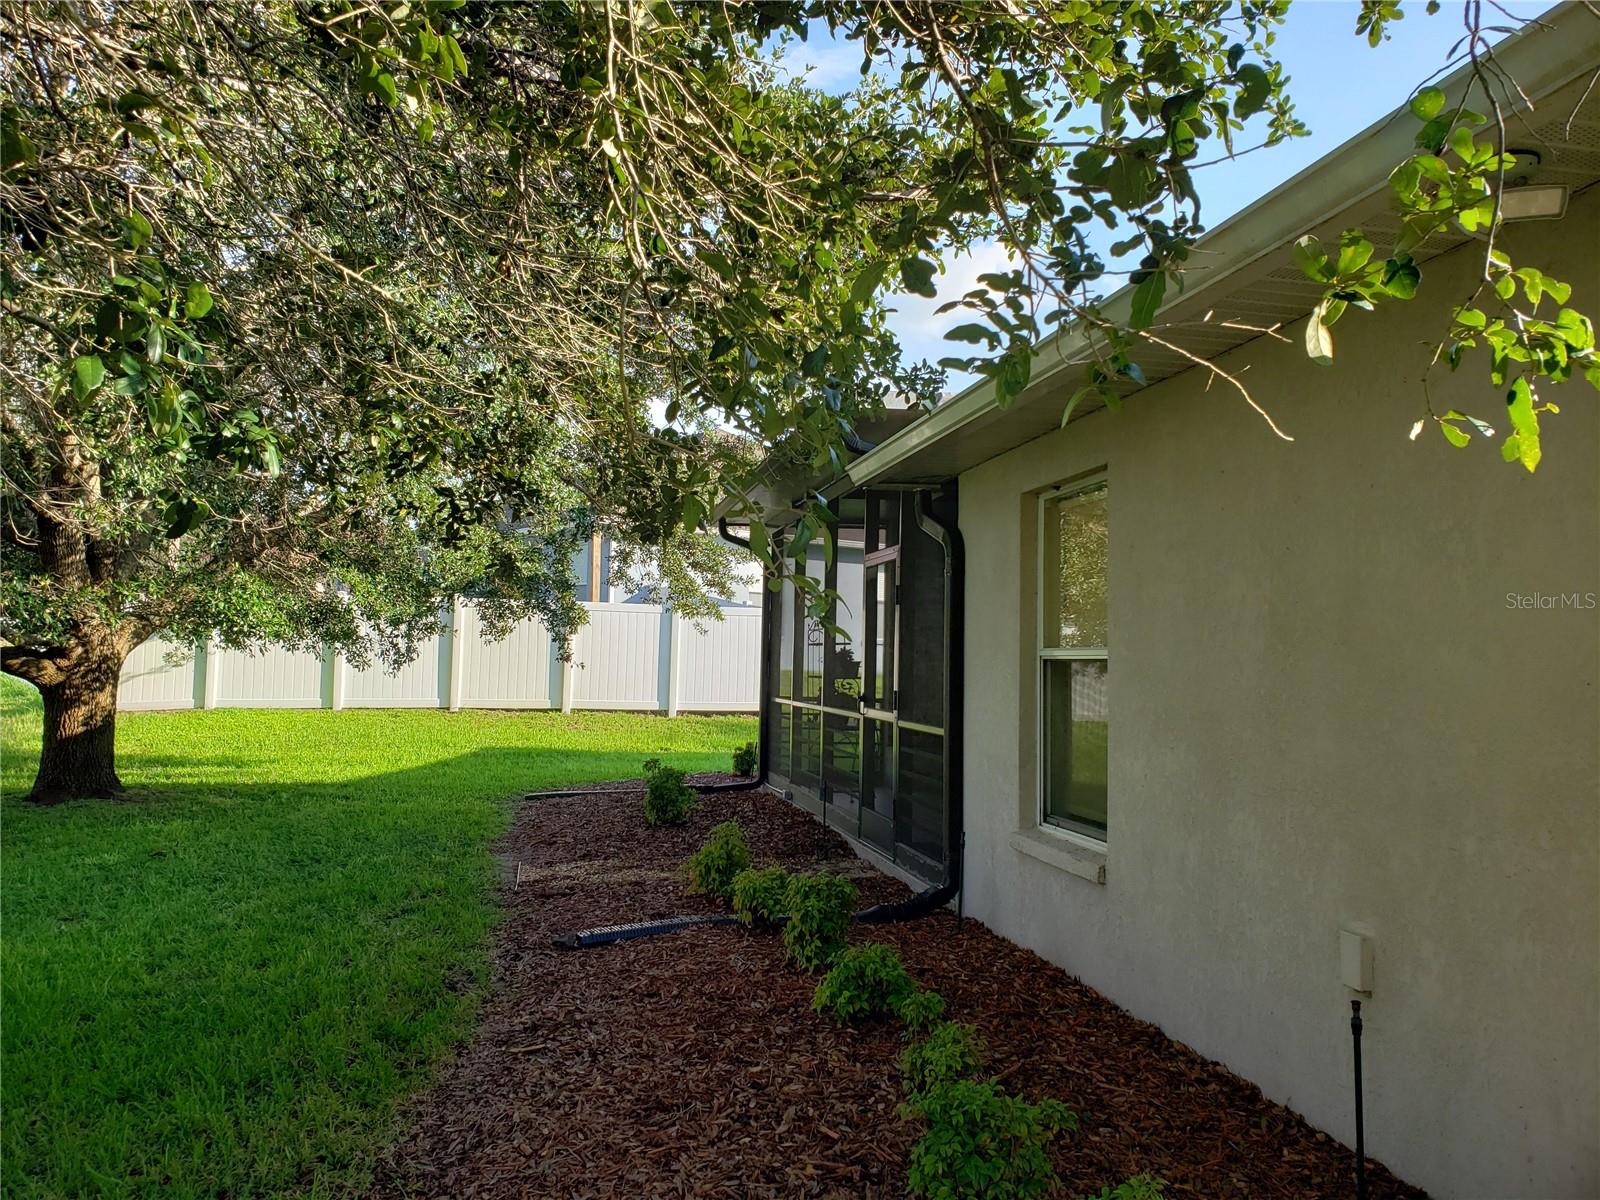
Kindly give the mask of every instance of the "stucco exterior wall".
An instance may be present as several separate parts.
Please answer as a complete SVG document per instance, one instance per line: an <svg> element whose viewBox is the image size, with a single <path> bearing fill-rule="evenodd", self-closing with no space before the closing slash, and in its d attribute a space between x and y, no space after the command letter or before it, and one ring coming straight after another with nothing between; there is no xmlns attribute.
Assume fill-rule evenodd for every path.
<svg viewBox="0 0 1600 1200"><path fill-rule="evenodd" d="M1357 925L1375 938L1375 988L1364 1009L1368 1152L1441 1197L1578 1197L1600 1193L1600 609L1512 607L1507 595L1600 593L1600 397L1582 381L1545 392L1563 411L1545 418L1545 458L1536 476L1501 462L1496 443L1455 451L1431 428L1415 443L1405 433L1422 410L1420 341L1442 329L1445 304L1471 291L1474 247L1427 265L1421 299L1374 315L1351 311L1336 327L1336 366L1309 366L1293 326L1289 346L1263 337L1222 359L1297 441L1280 442L1234 392L1193 372L1143 392L1119 414L1098 413L964 473L960 482L969 612L990 615L966 625L966 911L1244 1076L1347 1143L1353 1139L1349 996L1339 980L1339 928ZM1035 585L1037 491L1103 468L1110 484L1110 815L1103 884L1016 849L1018 831L1036 828ZM1575 284L1574 305L1600 312L1600 189L1590 189L1559 223L1526 223L1509 231L1513 254ZM1501 415L1481 359L1457 376L1436 372L1434 407Z"/></svg>

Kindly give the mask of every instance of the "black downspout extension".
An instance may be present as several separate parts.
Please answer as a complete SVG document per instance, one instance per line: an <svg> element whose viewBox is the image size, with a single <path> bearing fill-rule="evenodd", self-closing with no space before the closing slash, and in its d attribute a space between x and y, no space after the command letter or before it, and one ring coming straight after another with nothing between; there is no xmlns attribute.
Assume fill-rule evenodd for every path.
<svg viewBox="0 0 1600 1200"><path fill-rule="evenodd" d="M1360 1000L1353 999L1351 1003L1352 1013L1350 1024L1353 1046L1355 1112L1355 1154L1356 1200L1366 1200L1367 1192L1365 1166L1363 1092L1362 1073L1362 1045L1363 1023Z"/></svg>

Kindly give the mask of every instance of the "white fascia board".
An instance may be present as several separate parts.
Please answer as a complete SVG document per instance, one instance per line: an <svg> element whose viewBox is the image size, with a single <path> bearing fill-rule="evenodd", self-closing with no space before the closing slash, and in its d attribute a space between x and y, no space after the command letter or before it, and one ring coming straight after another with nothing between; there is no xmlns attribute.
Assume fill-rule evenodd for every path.
<svg viewBox="0 0 1600 1200"><path fill-rule="evenodd" d="M1203 265L1186 268L1186 288L1161 306L1164 313L1180 306L1200 311L1208 296L1214 297L1233 276L1385 189L1389 172L1414 150L1416 123L1402 105L1207 233L1196 245L1194 255ZM1570 0L1547 11L1493 49L1496 60L1535 103L1581 75L1592 73L1600 61L1600 22L1581 2ZM855 488L894 474L900 465L926 447L999 410L991 380L980 381L852 463L847 476ZM1029 387L1012 405L1024 405L1048 392L1042 385L1076 362L1088 345L1081 328L1062 329L1039 345ZM1452 105L1464 96L1474 79L1470 62L1438 84ZM1102 301L1102 310L1113 322L1125 322L1131 310L1132 286L1125 286Z"/></svg>

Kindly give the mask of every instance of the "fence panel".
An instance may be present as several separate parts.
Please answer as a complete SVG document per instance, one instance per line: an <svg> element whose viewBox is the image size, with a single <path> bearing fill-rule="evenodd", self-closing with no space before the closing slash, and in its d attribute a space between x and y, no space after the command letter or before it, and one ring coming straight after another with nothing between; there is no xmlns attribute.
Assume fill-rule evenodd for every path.
<svg viewBox="0 0 1600 1200"><path fill-rule="evenodd" d="M551 638L542 623L530 620L519 623L504 639L493 643L485 640L475 608L459 606L455 646L458 659L460 707L499 708L548 708L560 706L557 660Z"/></svg>
<svg viewBox="0 0 1600 1200"><path fill-rule="evenodd" d="M578 631L573 644L573 708L655 710L669 707L666 697L666 664L663 608L653 605L614 603L588 603L589 621Z"/></svg>
<svg viewBox="0 0 1600 1200"><path fill-rule="evenodd" d="M215 691L208 679L206 689L213 698L208 702L215 707L314 708L326 706L325 676L328 672L322 655L273 647L263 652L254 654L243 651L213 648L208 652L205 671L215 671Z"/></svg>
<svg viewBox="0 0 1600 1200"><path fill-rule="evenodd" d="M376 659L363 670L347 665L343 701L346 707L402 708L407 707L443 708L449 705L450 637L448 632L423 643L417 656L392 675Z"/></svg>
<svg viewBox="0 0 1600 1200"><path fill-rule="evenodd" d="M727 609L721 622L705 622L699 631L688 621L680 621L677 707L681 711L754 711L758 707L761 613L753 609Z"/></svg>
<svg viewBox="0 0 1600 1200"><path fill-rule="evenodd" d="M191 648L187 660L175 666L165 662L167 654L175 648L175 644L155 637L135 649L125 663L119 684L118 705L121 710L160 709L176 709L198 707L202 701L198 687L201 678L196 656Z"/></svg>

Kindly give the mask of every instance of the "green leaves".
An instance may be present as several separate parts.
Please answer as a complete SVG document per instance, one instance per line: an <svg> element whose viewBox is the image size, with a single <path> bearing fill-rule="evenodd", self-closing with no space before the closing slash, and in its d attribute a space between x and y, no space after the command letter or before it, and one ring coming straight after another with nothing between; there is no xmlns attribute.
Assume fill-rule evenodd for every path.
<svg viewBox="0 0 1600 1200"><path fill-rule="evenodd" d="M195 280L187 286L184 307L186 316L192 319L200 319L207 315L213 307L213 298L206 284Z"/></svg>
<svg viewBox="0 0 1600 1200"><path fill-rule="evenodd" d="M1532 267L1525 267L1510 273L1517 279L1522 281L1528 301L1536 310L1539 306L1544 295L1548 294L1559 304L1565 304L1570 297L1571 291L1570 285L1553 279Z"/></svg>
<svg viewBox="0 0 1600 1200"><path fill-rule="evenodd" d="M984 342L991 351L997 349L1001 340L1000 336L993 328L977 323L967 323L955 327L945 333L945 339L970 343Z"/></svg>
<svg viewBox="0 0 1600 1200"><path fill-rule="evenodd" d="M1240 85L1240 90L1234 101L1234 115L1241 119L1246 119L1261 111L1265 107L1272 90L1272 80L1264 68L1254 63L1241 65L1237 70L1236 77Z"/></svg>
<svg viewBox="0 0 1600 1200"><path fill-rule="evenodd" d="M1111 163L1107 177L1107 183L1112 203L1119 208L1130 210L1140 209L1151 202L1157 193L1159 179L1153 162L1139 154L1126 153L1117 156Z"/></svg>
<svg viewBox="0 0 1600 1200"><path fill-rule="evenodd" d="M1336 273L1335 267L1330 261L1319 240L1314 235L1304 235L1293 244L1293 253L1296 263L1307 277L1315 281L1324 282L1334 280Z"/></svg>
<svg viewBox="0 0 1600 1200"><path fill-rule="evenodd" d="M1518 378L1507 395L1507 410L1513 431L1502 446L1502 456L1506 462L1520 462L1530 473L1535 471L1542 457L1539 422L1532 390L1526 378Z"/></svg>
<svg viewBox="0 0 1600 1200"><path fill-rule="evenodd" d="M1374 252L1373 244L1358 230L1349 230L1342 233L1339 253L1335 270L1337 276L1342 278L1354 274L1367 264Z"/></svg>
<svg viewBox="0 0 1600 1200"><path fill-rule="evenodd" d="M1133 293L1130 317L1130 327L1135 330L1150 328L1166 291L1166 275L1156 270L1136 286Z"/></svg>
<svg viewBox="0 0 1600 1200"><path fill-rule="evenodd" d="M1030 380L1033 357L1032 347L1025 343L1015 344L1000 357L994 375L998 402L1006 405L1026 388Z"/></svg>
<svg viewBox="0 0 1600 1200"><path fill-rule="evenodd" d="M1410 98L1409 107L1412 115L1424 122L1432 120L1443 111L1446 101L1445 93L1437 87L1429 86L1421 89Z"/></svg>
<svg viewBox="0 0 1600 1200"><path fill-rule="evenodd" d="M859 271L852 283L850 295L853 302L860 308L865 308L872 301L881 285L889 265L886 261L876 261L869 263ZM902 265L902 277L905 269ZM931 282L931 270L928 277Z"/></svg>
<svg viewBox="0 0 1600 1200"><path fill-rule="evenodd" d="M98 355L79 356L74 363L73 386L75 394L81 400L100 387L105 380L106 372L104 363Z"/></svg>
<svg viewBox="0 0 1600 1200"><path fill-rule="evenodd" d="M1414 298L1421 279L1421 272L1409 255L1402 255L1385 260L1382 278L1382 285L1389 295L1396 299L1407 300Z"/></svg>
<svg viewBox="0 0 1600 1200"><path fill-rule="evenodd" d="M148 219L137 211L131 210L122 216L122 222L124 237L128 245L136 251L142 248L153 238L153 227Z"/></svg>
<svg viewBox="0 0 1600 1200"><path fill-rule="evenodd" d="M170 501L163 510L163 518L166 527L165 532L168 539L177 539L193 531L198 525L212 514L210 506L203 501L190 497L177 497Z"/></svg>
<svg viewBox="0 0 1600 1200"><path fill-rule="evenodd" d="M908 292L930 298L935 297L937 293L932 281L936 270L935 264L921 257L914 256L901 260L900 269L902 282Z"/></svg>

